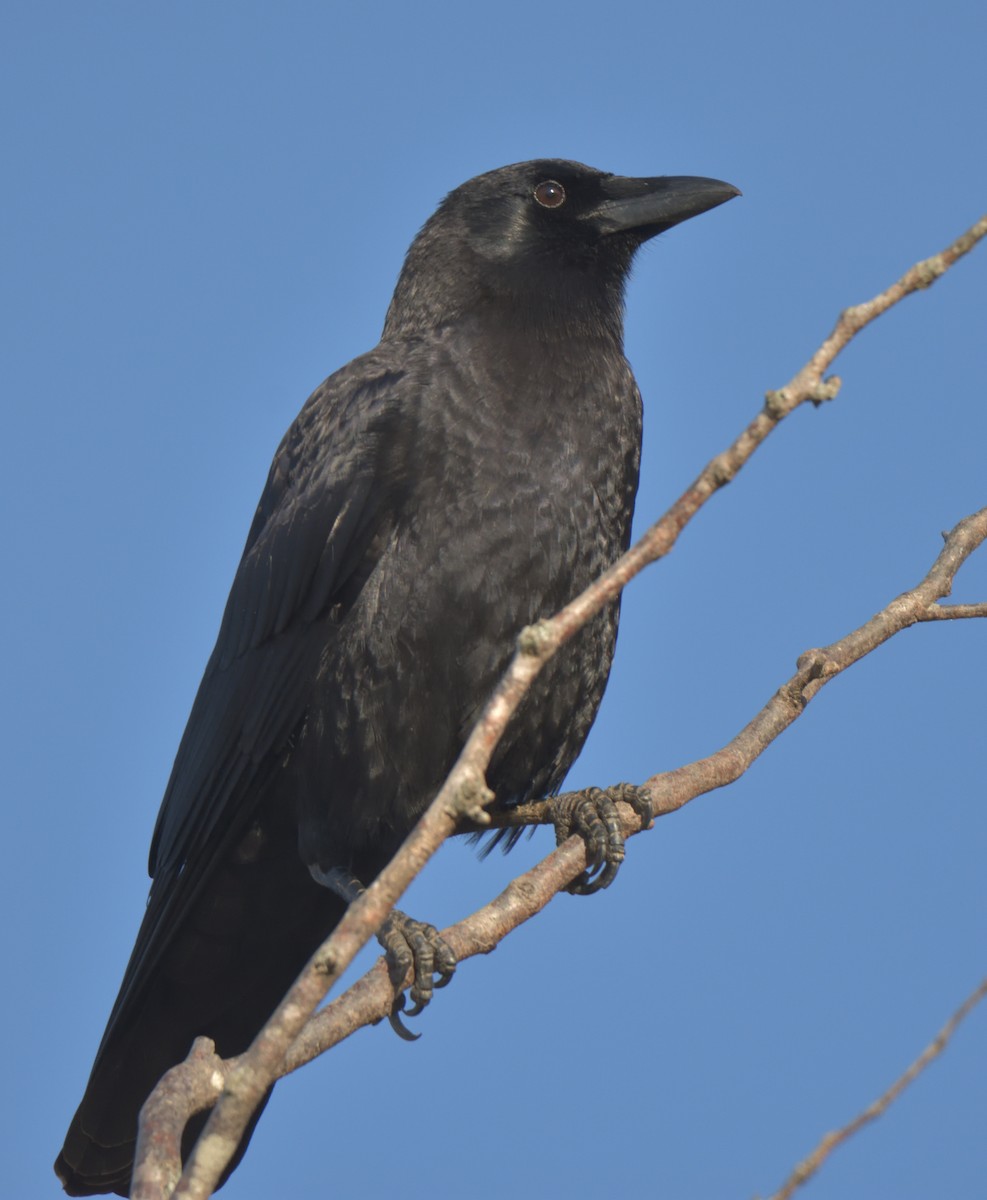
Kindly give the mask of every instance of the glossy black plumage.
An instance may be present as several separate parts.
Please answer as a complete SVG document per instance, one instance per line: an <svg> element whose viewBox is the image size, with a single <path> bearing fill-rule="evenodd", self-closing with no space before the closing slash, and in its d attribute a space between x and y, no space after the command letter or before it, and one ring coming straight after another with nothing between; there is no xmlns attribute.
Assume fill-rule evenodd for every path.
<svg viewBox="0 0 987 1200"><path fill-rule="evenodd" d="M649 237L736 194L728 184L696 179L625 179L555 159L501 168L467 183L449 195L410 248L378 347L330 377L309 399L276 454L163 801L150 852L150 902L86 1091L55 1167L71 1195L127 1190L139 1105L164 1070L185 1055L195 1035L209 1035L223 1056L242 1051L343 909L341 901L312 881L307 865L345 868L367 883L391 857L448 772L476 716L507 663L520 628L564 605L627 546L639 464L642 404L622 348L623 287L635 250ZM488 779L501 804L554 792L583 744L603 694L617 634L616 604L589 624L546 668L496 753Z"/></svg>

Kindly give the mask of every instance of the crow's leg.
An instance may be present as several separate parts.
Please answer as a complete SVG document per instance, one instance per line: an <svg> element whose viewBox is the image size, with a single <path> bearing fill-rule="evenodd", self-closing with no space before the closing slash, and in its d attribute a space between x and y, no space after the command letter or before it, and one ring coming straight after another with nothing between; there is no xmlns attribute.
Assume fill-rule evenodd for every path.
<svg viewBox="0 0 987 1200"><path fill-rule="evenodd" d="M451 949L432 925L418 921L395 909L390 914L377 932L377 939L385 951L389 972L395 991L395 1003L389 1018L392 1027L404 1040L416 1040L419 1035L411 1033L402 1022L401 1015L418 1016L431 1001L434 989L444 987L450 982L456 967L456 960ZM349 904L365 892L365 886L349 872L338 867L324 871L315 865L308 868L316 882L328 888ZM410 968L415 973L410 990L412 1007L405 1010L405 999L401 986Z"/></svg>

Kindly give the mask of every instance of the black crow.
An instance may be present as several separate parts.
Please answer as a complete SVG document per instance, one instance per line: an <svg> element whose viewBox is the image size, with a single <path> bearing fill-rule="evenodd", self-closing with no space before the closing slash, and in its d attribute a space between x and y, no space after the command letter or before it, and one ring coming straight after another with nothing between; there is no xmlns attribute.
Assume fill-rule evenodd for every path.
<svg viewBox="0 0 987 1200"><path fill-rule="evenodd" d="M449 194L409 248L378 346L330 377L309 398L275 456L163 800L150 850L151 889L147 910L88 1083L55 1168L69 1195L128 1192L139 1107L163 1072L185 1056L196 1035L208 1035L224 1057L242 1052L345 908L345 899L315 880L375 878L441 786L525 626L558 610L608 567L628 545L639 467L642 400L622 348L624 287L635 252L648 239L739 194L728 183L693 177L626 178L551 158L504 167L468 181ZM615 602L579 633L545 668L496 751L487 779L499 807L556 793L583 744L603 696L615 644L619 606Z"/></svg>

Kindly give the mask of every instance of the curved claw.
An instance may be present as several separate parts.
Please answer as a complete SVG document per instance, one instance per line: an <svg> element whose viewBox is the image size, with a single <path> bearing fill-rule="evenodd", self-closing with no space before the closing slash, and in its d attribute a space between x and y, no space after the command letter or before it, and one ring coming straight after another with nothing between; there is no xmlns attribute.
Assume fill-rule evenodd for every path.
<svg viewBox="0 0 987 1200"><path fill-rule="evenodd" d="M421 1034L410 1031L401 1020L401 1015L405 1008L405 997L403 992L399 992L396 997L391 1011L388 1017L389 1024L396 1034L404 1040L412 1042L420 1039ZM412 1016L417 1014L413 1011L406 1014Z"/></svg>
<svg viewBox="0 0 987 1200"><path fill-rule="evenodd" d="M559 797L553 804L557 843L561 845L572 833L581 836L586 844L587 869L570 884L567 890L572 894L589 895L608 887L616 877L625 855L624 844L616 802L621 801L629 804L641 820L641 829L646 828L653 818L653 809L649 798L643 790L631 784L620 784L608 789L591 788Z"/></svg>
<svg viewBox="0 0 987 1200"><path fill-rule="evenodd" d="M392 1027L404 1040L416 1040L419 1035L411 1034L399 1017L401 1013L408 1017L418 1016L431 1001L434 989L448 985L455 971L456 959L448 945L433 926L413 919L395 909L378 933L378 940L384 948L389 964L389 970L397 995L394 1008L389 1018ZM406 1009L404 995L400 990L410 969L413 973L413 981L409 990L412 1006Z"/></svg>

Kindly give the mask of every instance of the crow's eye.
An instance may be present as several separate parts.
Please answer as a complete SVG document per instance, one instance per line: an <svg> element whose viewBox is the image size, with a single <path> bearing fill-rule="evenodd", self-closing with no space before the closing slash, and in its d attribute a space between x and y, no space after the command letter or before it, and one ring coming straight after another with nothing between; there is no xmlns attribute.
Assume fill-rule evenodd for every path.
<svg viewBox="0 0 987 1200"><path fill-rule="evenodd" d="M558 182L554 180L546 180L537 185L534 191L534 197L541 206L552 209L560 207L565 202L566 196L564 187Z"/></svg>

